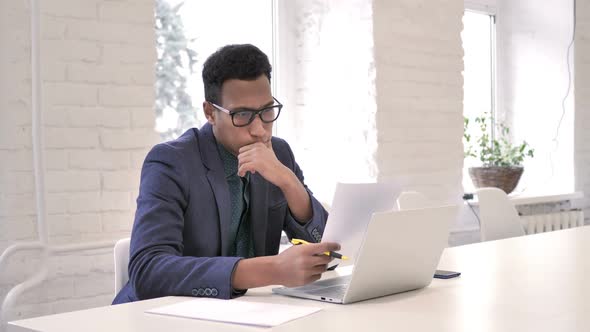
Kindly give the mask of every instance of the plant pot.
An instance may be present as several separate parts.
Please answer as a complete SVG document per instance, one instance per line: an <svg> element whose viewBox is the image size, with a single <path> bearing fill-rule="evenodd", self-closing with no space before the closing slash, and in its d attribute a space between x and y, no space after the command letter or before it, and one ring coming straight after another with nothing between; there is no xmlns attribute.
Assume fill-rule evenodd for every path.
<svg viewBox="0 0 590 332"><path fill-rule="evenodd" d="M488 167L473 167L469 168L469 173L473 183L476 188L489 187L494 187L502 189L507 194L511 193L517 185L524 170L522 166L512 166L508 167L494 166Z"/></svg>

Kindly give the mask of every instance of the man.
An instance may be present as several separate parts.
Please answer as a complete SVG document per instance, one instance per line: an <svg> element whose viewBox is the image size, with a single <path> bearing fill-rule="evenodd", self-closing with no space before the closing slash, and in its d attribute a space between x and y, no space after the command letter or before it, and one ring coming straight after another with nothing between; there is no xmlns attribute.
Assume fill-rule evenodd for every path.
<svg viewBox="0 0 590 332"><path fill-rule="evenodd" d="M317 280L326 269L331 258L321 253L340 249L335 243L318 243L291 247L277 256L282 229L291 238L301 238L313 242L320 242L328 214L303 183L303 175L288 144L272 135L273 122L280 116L282 106L270 93L271 66L266 55L253 45L227 45L208 58L203 69L205 92L204 112L208 121L200 130L191 129L176 140L156 145L148 154L143 165L137 210L130 243L129 281L115 298L113 304L165 296L201 296L227 299L244 294L248 288L277 284L299 286Z"/></svg>

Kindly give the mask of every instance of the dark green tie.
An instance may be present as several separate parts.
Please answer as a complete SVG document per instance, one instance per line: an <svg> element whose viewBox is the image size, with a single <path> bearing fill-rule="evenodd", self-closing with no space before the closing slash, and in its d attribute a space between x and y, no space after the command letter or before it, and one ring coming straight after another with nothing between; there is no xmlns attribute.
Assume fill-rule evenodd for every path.
<svg viewBox="0 0 590 332"><path fill-rule="evenodd" d="M249 179L249 173L243 178L241 178L236 175L240 184L240 190L236 193L229 193L236 196L236 200L242 203L241 214L238 223L238 230L235 238L236 256L241 257L249 258L254 256L253 248L251 239L250 222L248 217L249 205L249 193L248 189ZM233 183L236 180L232 180Z"/></svg>
<svg viewBox="0 0 590 332"><path fill-rule="evenodd" d="M238 165L238 161L236 157L230 153L222 146L218 144L220 155L223 162L225 174L229 189L231 204L231 220L229 234L229 242L232 243L229 253L230 256L235 256L249 258L254 256L254 250L251 242L250 225L248 216L249 196L248 186L249 180L249 173L246 177L242 178L237 175Z"/></svg>

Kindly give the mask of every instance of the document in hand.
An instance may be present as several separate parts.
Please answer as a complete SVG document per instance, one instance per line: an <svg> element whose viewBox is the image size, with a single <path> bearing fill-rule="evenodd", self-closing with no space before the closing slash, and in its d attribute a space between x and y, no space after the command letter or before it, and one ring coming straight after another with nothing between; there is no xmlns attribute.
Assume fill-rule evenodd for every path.
<svg viewBox="0 0 590 332"><path fill-rule="evenodd" d="M396 210L396 201L402 190L400 185L394 182L382 182L378 183L338 183L335 192L330 213L327 222L321 242L335 242L341 245L340 254L352 257L351 264L355 261L366 231L368 225L374 212L386 212Z"/></svg>
<svg viewBox="0 0 590 332"><path fill-rule="evenodd" d="M300 306L232 300L226 300L203 298L196 299L156 308L146 311L146 313L213 321L256 326L271 327L279 325L298 318L306 316L321 310L321 308L305 306Z"/></svg>

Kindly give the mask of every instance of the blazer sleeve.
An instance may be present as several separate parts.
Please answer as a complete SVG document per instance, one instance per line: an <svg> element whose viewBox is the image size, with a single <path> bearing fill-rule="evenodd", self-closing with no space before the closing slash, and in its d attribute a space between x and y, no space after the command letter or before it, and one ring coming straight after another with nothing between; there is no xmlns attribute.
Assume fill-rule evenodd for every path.
<svg viewBox="0 0 590 332"><path fill-rule="evenodd" d="M139 196L137 200L137 209L131 239L129 270L130 283L139 299L146 299L165 296L203 296L226 299L235 296L231 287L231 278L239 257L183 257L183 241L184 215L189 199L188 175L185 170L180 155L172 145L159 144L148 153L142 169Z"/></svg>
<svg viewBox="0 0 590 332"><path fill-rule="evenodd" d="M320 202L316 199L310 189L305 185L303 173L298 164L296 163L294 155L288 144L284 141L290 160L289 165L287 165L294 173L304 186L309 195L312 207L312 215L311 219L303 223L297 221L293 216L288 208L285 218L284 227L285 232L290 239L295 238L303 239L312 242L321 242L322 237L328 216L328 212L323 207Z"/></svg>

